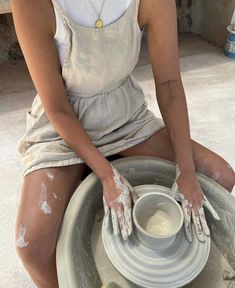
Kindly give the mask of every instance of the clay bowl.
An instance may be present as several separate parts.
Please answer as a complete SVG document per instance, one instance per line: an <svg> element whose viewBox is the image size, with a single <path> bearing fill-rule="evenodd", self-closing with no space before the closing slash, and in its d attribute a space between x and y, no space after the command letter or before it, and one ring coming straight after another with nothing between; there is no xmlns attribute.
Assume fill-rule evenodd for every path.
<svg viewBox="0 0 235 288"><path fill-rule="evenodd" d="M57 244L56 255L58 278L60 288L76 288L78 287L101 288L102 282L117 281L122 288L138 287L120 275L112 266L108 260L102 245L101 229L103 208L102 199L102 185L93 172L77 187L66 209L61 227ZM234 229L235 225L235 199L228 191L211 179L197 172L197 174L200 184L205 194L221 218L221 221L214 220L209 212L205 209L206 217L211 233L211 238L220 253L225 256L229 264L235 269L235 233ZM171 187L175 178L175 167L174 163L153 157L144 157L138 156L119 159L112 162L116 169L125 176L132 186L136 186L146 184L155 184L167 187ZM209 283L213 282L210 276L205 287L210 288ZM221 279L221 274L217 276ZM195 287L203 287L201 286L192 286Z"/></svg>
<svg viewBox="0 0 235 288"><path fill-rule="evenodd" d="M146 246L154 250L164 250L170 247L174 242L176 238L176 234L178 233L182 226L184 217L182 210L179 204L173 199L169 196L165 194L157 192L151 192L140 197L136 202L133 209L133 219L138 239ZM151 229L145 229L148 227L146 224L156 212L161 214L158 216L164 215L168 217L165 220L165 225L171 226L166 233L159 231L158 234L151 233ZM158 230L163 228L159 227Z"/></svg>

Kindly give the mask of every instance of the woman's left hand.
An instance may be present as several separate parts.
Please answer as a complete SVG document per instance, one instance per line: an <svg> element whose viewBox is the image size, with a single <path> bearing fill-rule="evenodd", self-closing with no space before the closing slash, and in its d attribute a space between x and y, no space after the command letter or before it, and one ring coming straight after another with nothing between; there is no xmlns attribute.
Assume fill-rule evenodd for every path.
<svg viewBox="0 0 235 288"><path fill-rule="evenodd" d="M184 221L185 233L187 238L191 243L192 239L191 218L193 223L198 240L205 243L205 235L209 237L210 233L205 217L203 205L207 207L210 211L212 215L216 220L220 220L219 216L206 197L203 192L201 188L198 180L195 173L191 172L184 172L180 173L179 167L180 166L176 165L176 178L171 189L172 197L176 200L181 202L184 216Z"/></svg>

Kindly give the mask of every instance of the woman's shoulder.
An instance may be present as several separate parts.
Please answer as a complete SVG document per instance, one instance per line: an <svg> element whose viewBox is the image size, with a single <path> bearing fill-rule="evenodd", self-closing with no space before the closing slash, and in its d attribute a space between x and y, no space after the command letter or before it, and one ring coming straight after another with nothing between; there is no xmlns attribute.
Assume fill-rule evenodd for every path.
<svg viewBox="0 0 235 288"><path fill-rule="evenodd" d="M55 32L55 16L53 6L51 0L42 0L38 1L32 0L11 0L11 7L14 23L24 26L29 28L31 25L31 29L40 30L51 35Z"/></svg>

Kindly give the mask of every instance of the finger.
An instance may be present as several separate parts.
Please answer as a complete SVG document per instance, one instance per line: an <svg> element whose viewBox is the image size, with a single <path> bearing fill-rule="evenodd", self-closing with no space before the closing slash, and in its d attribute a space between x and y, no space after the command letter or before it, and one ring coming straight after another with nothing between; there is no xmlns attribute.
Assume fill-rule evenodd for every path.
<svg viewBox="0 0 235 288"><path fill-rule="evenodd" d="M105 199L104 194L103 197L103 203L105 216L104 214L104 224L106 229L109 229L110 227L110 209Z"/></svg>
<svg viewBox="0 0 235 288"><path fill-rule="evenodd" d="M115 208L111 208L111 215L112 221L113 231L114 235L118 235L119 233L119 229L117 217L115 210Z"/></svg>
<svg viewBox="0 0 235 288"><path fill-rule="evenodd" d="M191 219L192 207L186 199L182 201L182 205L184 217L184 225L186 237L190 243L191 242L193 241L192 236Z"/></svg>
<svg viewBox="0 0 235 288"><path fill-rule="evenodd" d="M206 218L205 216L203 207L202 206L199 210L199 215L202 228L203 231L205 235L209 236L210 235L210 231L207 224Z"/></svg>
<svg viewBox="0 0 235 288"><path fill-rule="evenodd" d="M131 192L133 189L133 188L126 178L123 176L122 175L123 184L127 186L130 190Z"/></svg>
<svg viewBox="0 0 235 288"><path fill-rule="evenodd" d="M138 201L138 196L136 192L135 193L134 189L130 192L131 194L131 195L133 203L136 203L137 199Z"/></svg>
<svg viewBox="0 0 235 288"><path fill-rule="evenodd" d="M174 198L178 201L180 201L182 203L185 201L187 201L187 199L185 199L184 195L177 190Z"/></svg>
<svg viewBox="0 0 235 288"><path fill-rule="evenodd" d="M170 191L170 196L178 201L180 201L182 203L183 200L185 199L183 194L179 192L178 188L177 179L179 177L177 177L174 182Z"/></svg>
<svg viewBox="0 0 235 288"><path fill-rule="evenodd" d="M128 230L127 223L126 223L123 211L120 205L119 204L116 208L116 212L117 218L120 228L122 236L123 239L126 240L128 236Z"/></svg>
<svg viewBox="0 0 235 288"><path fill-rule="evenodd" d="M180 170L178 164L176 164L176 176L174 182L172 186L171 191L170 193L171 197L176 198L179 196L178 186L177 181L180 175Z"/></svg>
<svg viewBox="0 0 235 288"><path fill-rule="evenodd" d="M205 242L205 239L202 229L200 222L199 214L195 215L195 213L193 209L192 211L192 217L195 230L196 234L197 237L200 242Z"/></svg>
<svg viewBox="0 0 235 288"><path fill-rule="evenodd" d="M128 233L129 236L132 232L132 223L131 206L131 198L129 193L127 194L121 193L123 194L120 194L117 200L117 204L118 203L122 204L124 213L124 218Z"/></svg>
<svg viewBox="0 0 235 288"><path fill-rule="evenodd" d="M172 187L170 191L170 195L171 197L176 199L179 195L178 189L178 185L176 181L175 181L172 186Z"/></svg>
<svg viewBox="0 0 235 288"><path fill-rule="evenodd" d="M122 178L121 178L123 182L123 183L127 188L128 186L129 191L131 195L132 201L135 203L136 202L138 198L137 194L134 190L130 183L128 182L126 178L122 176Z"/></svg>
<svg viewBox="0 0 235 288"><path fill-rule="evenodd" d="M176 181L180 175L180 171L179 166L180 165L176 164Z"/></svg>
<svg viewBox="0 0 235 288"><path fill-rule="evenodd" d="M133 191L133 188L124 176L120 175L122 176L120 176L121 182L123 186L124 193L130 193L128 192Z"/></svg>
<svg viewBox="0 0 235 288"><path fill-rule="evenodd" d="M123 207L125 221L128 233L128 236L131 235L132 231L132 216L131 207L132 209L131 202L131 197L133 196L132 192L134 191L133 189L128 182L124 177L121 177L122 182L124 187L126 191L123 193L121 193L119 197L117 202L122 203Z"/></svg>
<svg viewBox="0 0 235 288"><path fill-rule="evenodd" d="M123 197L124 198L123 201L124 216L126 225L127 226L128 236L130 236L132 232L132 211L131 202L129 198Z"/></svg>
<svg viewBox="0 0 235 288"><path fill-rule="evenodd" d="M206 197L204 193L203 197L204 196L203 204L211 213L213 217L217 220L221 220L218 214L215 209L214 209L209 201Z"/></svg>
<svg viewBox="0 0 235 288"><path fill-rule="evenodd" d="M115 182L117 190L118 189L124 190L121 188L123 188L123 184L120 179L121 176L117 170L111 165L112 167L113 174L113 178Z"/></svg>

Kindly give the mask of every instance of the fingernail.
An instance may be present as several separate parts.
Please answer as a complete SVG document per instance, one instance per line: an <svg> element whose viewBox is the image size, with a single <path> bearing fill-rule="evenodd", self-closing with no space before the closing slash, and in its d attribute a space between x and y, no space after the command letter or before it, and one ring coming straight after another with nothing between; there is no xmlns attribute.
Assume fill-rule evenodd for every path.
<svg viewBox="0 0 235 288"><path fill-rule="evenodd" d="M127 233L127 231L125 230L121 230L121 232L123 240L126 240L128 236Z"/></svg>
<svg viewBox="0 0 235 288"><path fill-rule="evenodd" d="M204 229L204 233L206 236L210 236L210 231L208 227L203 227Z"/></svg>
<svg viewBox="0 0 235 288"><path fill-rule="evenodd" d="M199 232L198 234L197 232L198 239L199 241L204 243L205 241L204 234Z"/></svg>
<svg viewBox="0 0 235 288"><path fill-rule="evenodd" d="M192 231L190 225L192 224L189 222L188 221L185 225L185 231L186 237L190 243L191 241L192 243L193 238L192 237Z"/></svg>
<svg viewBox="0 0 235 288"><path fill-rule="evenodd" d="M189 242L192 242L193 238L192 239L192 234L190 233L186 233L187 238Z"/></svg>

